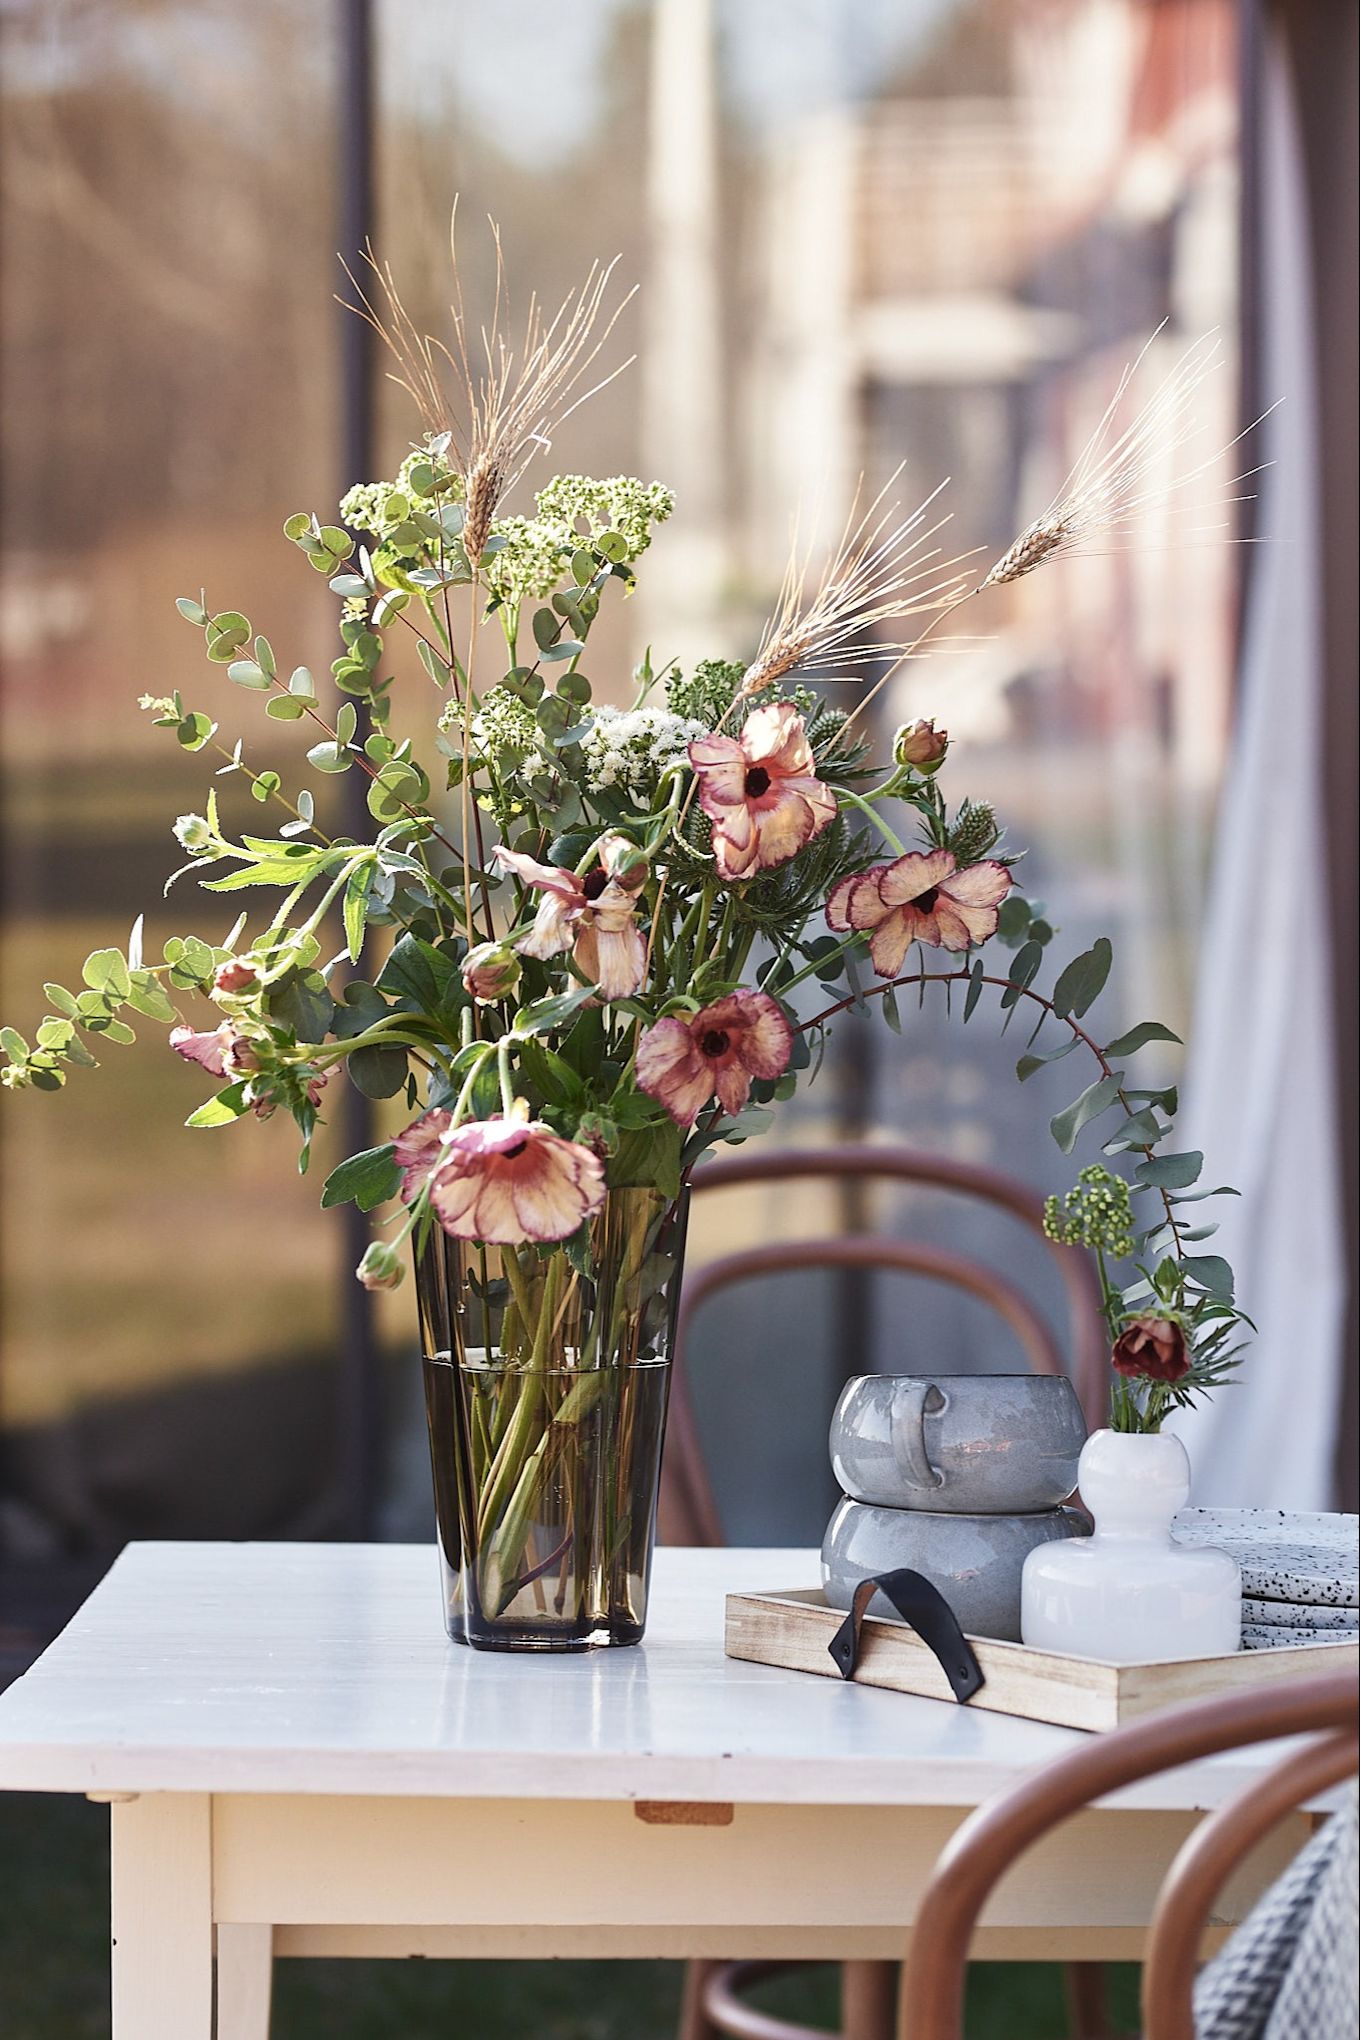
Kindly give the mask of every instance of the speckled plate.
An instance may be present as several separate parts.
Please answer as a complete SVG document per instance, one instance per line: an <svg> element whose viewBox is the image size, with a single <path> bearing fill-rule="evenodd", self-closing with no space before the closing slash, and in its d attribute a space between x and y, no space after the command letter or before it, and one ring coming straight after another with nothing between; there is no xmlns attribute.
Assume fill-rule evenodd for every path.
<svg viewBox="0 0 1360 2040"><path fill-rule="evenodd" d="M1241 1569L1244 1593L1258 1599L1350 1608L1360 1607L1360 1517L1349 1515L1263 1509L1187 1509L1178 1513L1171 1529L1176 1540L1191 1545L1213 1545L1231 1554Z"/></svg>
<svg viewBox="0 0 1360 2040"><path fill-rule="evenodd" d="M1353 1631L1324 1630L1278 1626L1257 1626L1244 1624L1242 1631L1242 1649L1254 1650L1333 1645L1360 1642L1360 1633Z"/></svg>
<svg viewBox="0 0 1360 2040"><path fill-rule="evenodd" d="M1340 1605L1330 1606L1291 1601L1244 1597L1242 1605L1242 1622L1255 1627L1290 1627L1329 1632L1340 1641L1347 1640L1345 1632L1360 1636L1360 1607Z"/></svg>

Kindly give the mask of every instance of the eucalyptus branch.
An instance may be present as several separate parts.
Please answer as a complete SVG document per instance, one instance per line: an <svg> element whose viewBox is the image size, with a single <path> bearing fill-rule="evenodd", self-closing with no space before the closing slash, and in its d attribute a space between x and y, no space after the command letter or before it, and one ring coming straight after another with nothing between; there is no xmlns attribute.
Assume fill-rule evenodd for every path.
<svg viewBox="0 0 1360 2040"><path fill-rule="evenodd" d="M1013 980L985 974L978 976L966 969L945 974L922 971L895 979L844 998L800 1025L798 1032L805 1032L824 1024L838 1013L860 1005L863 1001L903 987L933 983L977 982L1004 991L1012 991L1042 1008L1046 1015L1066 1025L1075 1038L1089 1050L1108 1079L1116 1075L1103 1049L1070 1013L1059 1013L1052 1000L1028 986L1017 985ZM1183 1244L1168 1189L1156 1185L1177 1260L1184 1262ZM1122 1084L1113 1094L1132 1118L1135 1109ZM1133 1149L1149 1161L1155 1160L1154 1144L1134 1143Z"/></svg>

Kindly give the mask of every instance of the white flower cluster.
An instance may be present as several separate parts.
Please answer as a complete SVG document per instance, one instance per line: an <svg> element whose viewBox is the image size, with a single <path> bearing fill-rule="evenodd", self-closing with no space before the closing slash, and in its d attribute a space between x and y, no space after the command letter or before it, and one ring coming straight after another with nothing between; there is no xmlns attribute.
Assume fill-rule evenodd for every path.
<svg viewBox="0 0 1360 2040"><path fill-rule="evenodd" d="M636 807L649 808L656 795L659 779L667 767L685 757L690 741L706 733L705 725L655 706L626 711L604 706L595 709L592 724L581 739L587 788L593 792L613 791L625 794Z"/></svg>
<svg viewBox="0 0 1360 2040"><path fill-rule="evenodd" d="M600 479L577 475L556 476L536 496L540 519L562 526L569 537L583 531L594 539L609 529L620 534L628 546L627 564L636 559L650 543L652 525L666 521L674 510L674 492L659 483L645 484L635 477L622 476Z"/></svg>

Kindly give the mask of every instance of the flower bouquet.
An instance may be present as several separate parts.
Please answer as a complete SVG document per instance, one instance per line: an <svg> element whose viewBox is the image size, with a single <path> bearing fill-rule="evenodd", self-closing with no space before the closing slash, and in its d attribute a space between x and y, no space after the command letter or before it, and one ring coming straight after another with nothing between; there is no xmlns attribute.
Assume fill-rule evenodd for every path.
<svg viewBox="0 0 1360 2040"><path fill-rule="evenodd" d="M456 291L447 345L415 328L388 272L378 266L357 307L389 346L423 430L391 481L352 487L332 524L300 511L283 531L337 597L338 652L327 681L282 660L241 611L180 599L210 663L275 721L311 724L315 775L364 774L372 827L362 840L332 833L316 787L292 787L175 690L141 704L190 753L215 752L277 829L229 828L215 796L174 825L189 875L209 897L244 894L251 905L225 932L170 937L152 960L141 936L89 956L78 992L51 983L34 1042L4 1029L5 1083L55 1090L102 1045L132 1040L131 1014L168 1024L170 1047L215 1082L187 1124L202 1130L285 1111L297 1122L304 1171L314 1127L341 1080L400 1106L400 1130L331 1170L321 1200L380 1214L357 1277L370 1288L393 1288L414 1256L450 1630L473 1644L569 1649L642 1634L689 1174L712 1142L744 1140L815 1070L836 1014L874 1007L897 1029L896 986L942 986L968 1020L986 993L1036 1019L1018 1074L1083 1046L1100 1071L1052 1128L1065 1150L1099 1113L1120 1113L1106 1150L1127 1155L1152 1216L1117 1242L1134 1263L1122 1291L1107 1282L1125 1417L1139 1375L1147 1414L1219 1378L1235 1313L1225 1265L1194 1254L1182 1213L1200 1158L1161 1154L1175 1092L1127 1088L1123 1063L1169 1030L1148 1022L1102 1047L1082 1024L1111 964L1104 940L1037 990L1053 927L1015 887L1014 857L988 804L944 797L947 734L927 720L901 729L880 757L865 710L890 672L964 602L1097 538L1132 515L1208 361L1197 348L1129 427L1111 409L1061 498L982 576L944 553L936 495L904 515L886 492L853 517L820 578L793 569L753 658L638 667L631 706L599 703L585 668L601 607L628 592L673 499L662 485L570 475L546 481L527 516L505 502L582 391L609 332L610 271L597 269L551 321L534 312L513 348L502 316L475 346ZM394 732L397 671L427 702L425 745ZM873 660L885 671L847 707L819 690ZM997 934L1010 956L992 965L982 953Z"/></svg>

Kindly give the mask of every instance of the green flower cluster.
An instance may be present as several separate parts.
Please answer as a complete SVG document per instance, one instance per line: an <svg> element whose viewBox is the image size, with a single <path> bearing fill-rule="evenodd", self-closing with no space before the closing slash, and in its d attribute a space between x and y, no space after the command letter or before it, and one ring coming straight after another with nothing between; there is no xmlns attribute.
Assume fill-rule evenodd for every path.
<svg viewBox="0 0 1360 2040"><path fill-rule="evenodd" d="M543 737L532 708L508 687L498 686L487 690L473 719L471 733L476 753L496 764L499 769L521 769L531 774L547 769L548 762L541 748ZM461 736L463 708L459 701L449 700L440 716L440 730Z"/></svg>
<svg viewBox="0 0 1360 2040"><path fill-rule="evenodd" d="M1050 1195L1044 1206L1043 1227L1047 1237L1061 1244L1080 1245L1109 1254L1116 1259L1128 1258L1134 1251L1132 1206L1127 1182L1097 1163L1081 1169L1076 1186L1061 1199Z"/></svg>
<svg viewBox="0 0 1360 2040"><path fill-rule="evenodd" d="M666 677L665 688L668 707L677 716L698 721L710 729L715 728L731 708L745 671L741 661L705 660L698 663L688 676L677 667Z"/></svg>
<svg viewBox="0 0 1360 2040"><path fill-rule="evenodd" d="M645 484L635 477L621 476L599 479L578 475L557 476L536 494L540 520L563 528L569 537L584 532L594 540L607 531L617 532L629 547L624 564L633 562L650 544L653 525L666 521L674 513L674 492L659 483Z"/></svg>
<svg viewBox="0 0 1360 2040"><path fill-rule="evenodd" d="M490 555L483 573L487 587L506 606L516 610L525 600L540 600L551 594L560 583L573 542L570 532L560 525L541 519L509 517L493 522L491 536L500 544Z"/></svg>
<svg viewBox="0 0 1360 2040"><path fill-rule="evenodd" d="M354 530L364 530L383 541L409 519L412 509L424 498L434 494L460 502L465 492L462 476L448 467L427 447L417 447L403 459L393 482L356 483L342 499L338 510L343 523Z"/></svg>

